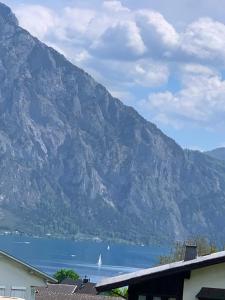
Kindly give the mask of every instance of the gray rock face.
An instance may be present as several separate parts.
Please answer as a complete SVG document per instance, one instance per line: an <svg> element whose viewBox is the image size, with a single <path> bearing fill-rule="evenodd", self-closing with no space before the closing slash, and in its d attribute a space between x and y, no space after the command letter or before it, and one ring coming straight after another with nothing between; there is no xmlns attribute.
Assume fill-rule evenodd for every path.
<svg viewBox="0 0 225 300"><path fill-rule="evenodd" d="M221 148L217 148L210 151L204 152L208 155L214 158L225 161L225 147L219 147Z"/></svg>
<svg viewBox="0 0 225 300"><path fill-rule="evenodd" d="M0 209L1 229L20 230L27 233L40 234L50 233L71 236L82 234L146 242L156 240L184 238L191 235L202 234L218 239L225 235L225 164L199 152L185 151L172 140L166 136L153 124L145 120L133 109L122 104L119 100L112 97L105 88L93 80L87 73L73 65L53 49L46 46L19 27L15 17L7 7L1 4L0 9L0 187Z"/></svg>

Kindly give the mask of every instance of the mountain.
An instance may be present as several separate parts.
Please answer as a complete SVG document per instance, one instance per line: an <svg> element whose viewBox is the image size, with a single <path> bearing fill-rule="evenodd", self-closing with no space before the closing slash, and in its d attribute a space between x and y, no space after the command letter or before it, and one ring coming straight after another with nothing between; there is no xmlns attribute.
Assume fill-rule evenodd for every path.
<svg viewBox="0 0 225 300"><path fill-rule="evenodd" d="M221 148L217 148L210 151L204 152L208 155L214 158L225 161L225 147L219 147Z"/></svg>
<svg viewBox="0 0 225 300"><path fill-rule="evenodd" d="M217 240L223 238L225 233L225 164L200 152L184 150L171 139L164 134L153 124L147 121L132 108L124 105L117 99L112 97L106 89L85 72L72 64L53 49L45 45L18 26L16 18L7 6L0 4L0 192L0 218L1 230L14 230L37 235L51 234L64 237L97 236L105 238L129 240L135 242L146 242L162 240L180 239L198 234L207 236Z"/></svg>

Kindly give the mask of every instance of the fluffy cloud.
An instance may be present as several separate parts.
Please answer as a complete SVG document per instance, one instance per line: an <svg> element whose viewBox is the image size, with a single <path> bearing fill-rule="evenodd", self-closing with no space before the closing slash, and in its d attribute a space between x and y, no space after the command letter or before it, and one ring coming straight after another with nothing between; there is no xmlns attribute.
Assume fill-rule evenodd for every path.
<svg viewBox="0 0 225 300"><path fill-rule="evenodd" d="M52 31L59 26L59 20L57 16L53 11L46 7L44 7L40 5L23 5L18 7L15 11L16 15L18 18L21 26L27 29L35 36L36 36L41 39L44 39L46 35L47 35Z"/></svg>
<svg viewBox="0 0 225 300"><path fill-rule="evenodd" d="M209 18L202 18L189 25L181 36L180 47L183 52L187 54L203 61L214 62L215 60L224 62L225 56L225 25L219 22L214 21Z"/></svg>
<svg viewBox="0 0 225 300"><path fill-rule="evenodd" d="M193 123L207 127L224 124L225 108L225 82L220 74L224 73L225 63L225 25L221 22L208 18L198 18L190 23L185 23L177 27L178 22L169 23L164 14L154 10L133 10L124 6L117 0L109 0L107 1L97 1L92 8L82 5L63 7L60 12L42 5L19 5L15 11L19 19L20 24L49 45L54 45L72 61L88 71L98 80L107 86L115 95L119 95L128 103L135 105L143 114L159 124L166 124L177 128ZM174 78L179 81L175 93L171 82ZM148 99L139 102L140 98Z"/></svg>
<svg viewBox="0 0 225 300"><path fill-rule="evenodd" d="M21 26L27 29L34 35L46 42L50 41L50 38L56 41L66 41L77 44L86 44L86 40L92 38L93 33L93 29L92 22L96 20L95 32L98 28L100 32L99 35L104 31L104 27L100 30L98 23L97 12L93 10L81 8L67 7L63 8L60 14L52 10L45 6L41 5L21 5L16 8L15 12ZM102 26L104 23L104 19L101 24ZM106 26L108 26L108 22Z"/></svg>
<svg viewBox="0 0 225 300"><path fill-rule="evenodd" d="M155 114L159 121L163 123L164 121L168 123L171 119L171 125L173 125L173 121L176 120L176 126L185 124L185 122L190 122L203 125L209 127L213 124L218 127L224 125L225 121L224 119L225 111L225 82L217 72L202 66L188 65L183 68L182 83L182 88L177 92L173 93L170 91L150 94L147 100L142 101L142 107L149 110Z"/></svg>
<svg viewBox="0 0 225 300"><path fill-rule="evenodd" d="M167 82L170 74L169 73L169 69L166 64L154 63L156 62L142 60L142 61L137 62L130 72L131 75L133 79L136 84L141 86L148 87L148 88L161 86Z"/></svg>
<svg viewBox="0 0 225 300"><path fill-rule="evenodd" d="M70 7L65 7L63 11L63 13L61 21L61 26L64 27L68 35L68 30L72 32L73 35L75 32L80 32L78 33L84 34L86 33L89 26L96 16L96 12L94 10L86 9L82 9ZM74 35L72 36L74 39Z"/></svg>
<svg viewBox="0 0 225 300"><path fill-rule="evenodd" d="M156 55L165 56L165 57L169 56L171 51L173 51L178 46L179 36L173 26L167 22L163 16L159 13L154 11L147 10L143 10L136 13L136 20L137 24L140 29L141 34L144 41L149 50L150 55Z"/></svg>
<svg viewBox="0 0 225 300"><path fill-rule="evenodd" d="M182 32L178 33L172 24L171 24L158 12L150 10L142 10L132 11L122 5L120 1L115 0L103 1L103 5L95 9L97 10L75 7L64 7L60 14L44 6L38 5L24 5L17 7L16 12L21 25L29 30L33 34L46 42L57 44L60 49L65 41L68 44L72 47L77 46L83 47L83 50L90 51L91 55L108 59L122 60L155 59L159 61L169 61L177 62L184 61L214 64L215 60L220 63L225 61L225 25L209 18L202 18L188 25Z"/></svg>
<svg viewBox="0 0 225 300"><path fill-rule="evenodd" d="M131 93L130 89L133 89L137 87L146 89L147 88L152 88L159 87L167 83L170 74L169 69L166 65L162 64L152 61L140 60L136 62L132 61L128 61L122 62L114 60L109 63L107 60L98 59L91 57L89 57L88 61L86 61L85 69L89 71L97 80L101 82L111 90L111 91L120 90L121 95L127 93L127 92ZM104 75L107 74L107 76Z"/></svg>
<svg viewBox="0 0 225 300"><path fill-rule="evenodd" d="M126 7L123 6L120 1L112 0L107 0L109 1L104 1L103 4L103 8L104 8L110 11L117 12L130 12L130 10Z"/></svg>
<svg viewBox="0 0 225 300"><path fill-rule="evenodd" d="M135 23L130 21L120 22L113 26L108 28L100 38L100 39L95 42L91 47L92 53L105 58L126 60L133 59L140 57L146 52L146 48L144 44L140 35L139 30Z"/></svg>

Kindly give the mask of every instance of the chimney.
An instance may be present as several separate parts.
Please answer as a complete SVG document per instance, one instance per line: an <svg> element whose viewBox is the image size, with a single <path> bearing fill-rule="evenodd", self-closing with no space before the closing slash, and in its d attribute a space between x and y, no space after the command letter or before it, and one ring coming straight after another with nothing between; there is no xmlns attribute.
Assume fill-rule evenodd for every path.
<svg viewBox="0 0 225 300"><path fill-rule="evenodd" d="M89 280L85 274L84 280L83 278L83 283L88 283L89 281Z"/></svg>
<svg viewBox="0 0 225 300"><path fill-rule="evenodd" d="M185 246L185 250L184 261L187 261L192 260L196 258L197 258L197 245L195 244L186 243Z"/></svg>

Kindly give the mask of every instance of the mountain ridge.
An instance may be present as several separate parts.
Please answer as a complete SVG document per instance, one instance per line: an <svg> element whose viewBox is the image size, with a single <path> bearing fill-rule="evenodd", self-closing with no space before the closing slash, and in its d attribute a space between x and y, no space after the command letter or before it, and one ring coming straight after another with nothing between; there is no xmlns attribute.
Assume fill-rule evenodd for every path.
<svg viewBox="0 0 225 300"><path fill-rule="evenodd" d="M197 234L215 236L217 240L224 236L225 231L220 228L224 225L225 199L225 183L224 164L202 153L188 150L184 151L175 141L168 137L153 124L142 117L132 108L124 105L121 101L111 96L107 90L84 71L75 66L55 50L43 44L19 26L5 7L0 6L0 90L0 217L2 230L18 230L25 233L39 235L49 234L71 237L84 235L146 243L154 240L182 239Z"/></svg>
<svg viewBox="0 0 225 300"><path fill-rule="evenodd" d="M220 159L218 160L223 160L224 162L225 158L225 147L221 147L214 149L210 151L205 152L205 153L213 158Z"/></svg>

